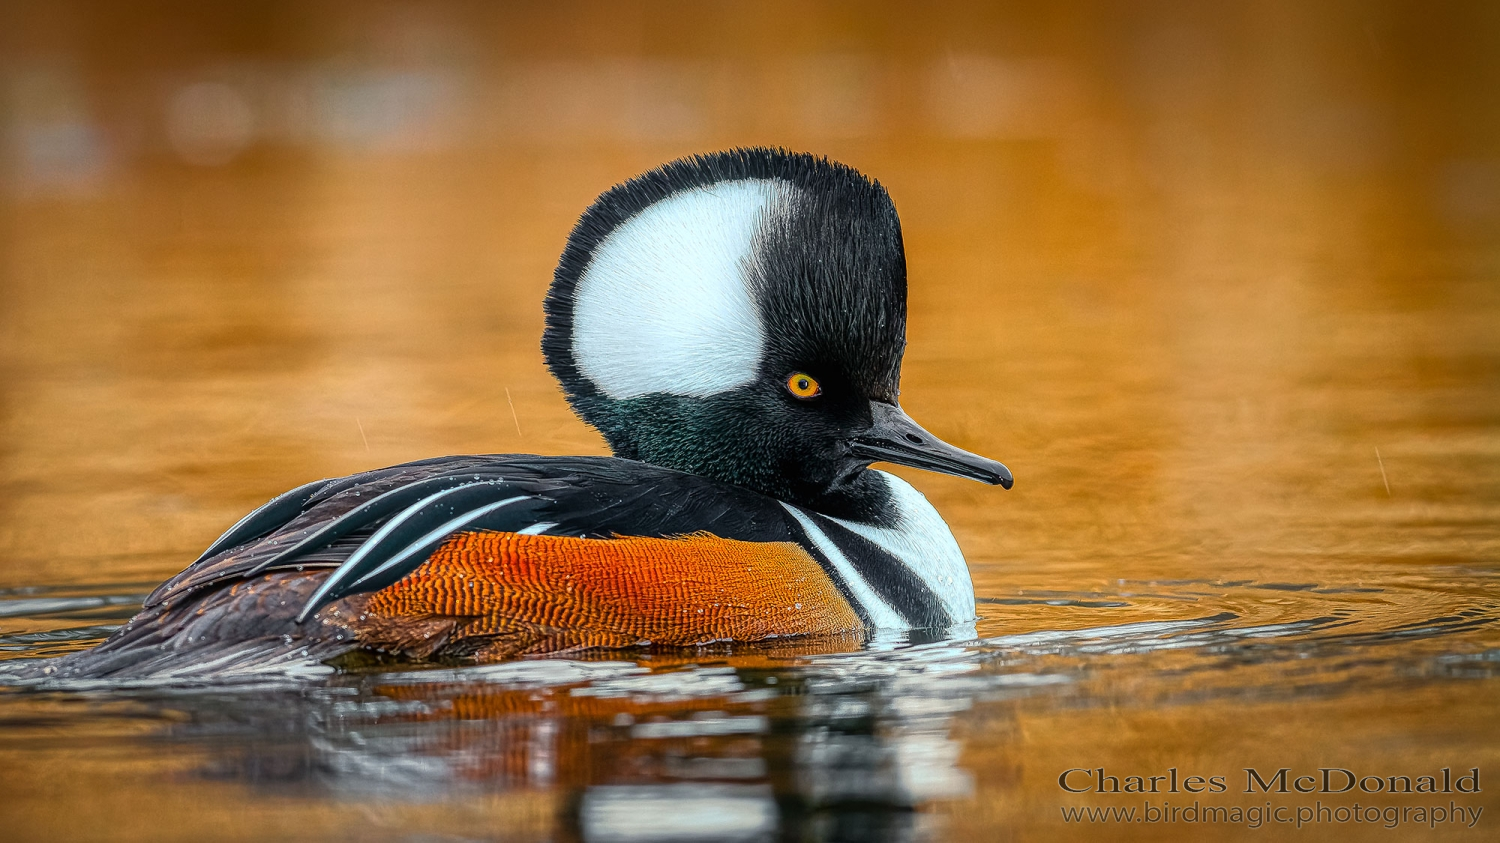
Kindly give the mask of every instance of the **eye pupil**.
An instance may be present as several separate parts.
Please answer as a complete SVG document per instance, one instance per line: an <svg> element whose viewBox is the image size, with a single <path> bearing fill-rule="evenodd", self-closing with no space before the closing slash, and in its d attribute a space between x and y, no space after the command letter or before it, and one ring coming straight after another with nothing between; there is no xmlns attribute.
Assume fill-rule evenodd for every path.
<svg viewBox="0 0 1500 843"><path fill-rule="evenodd" d="M815 379L805 373L795 372L788 376L785 382L786 388L795 396L800 399L811 399L821 395L821 387Z"/></svg>

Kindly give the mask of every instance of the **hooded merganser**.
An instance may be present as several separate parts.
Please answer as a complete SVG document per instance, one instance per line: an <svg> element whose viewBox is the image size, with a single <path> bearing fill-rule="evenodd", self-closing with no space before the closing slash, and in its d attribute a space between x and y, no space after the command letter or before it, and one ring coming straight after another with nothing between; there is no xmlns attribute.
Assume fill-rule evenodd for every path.
<svg viewBox="0 0 1500 843"><path fill-rule="evenodd" d="M185 570L152 593L139 614L98 648L68 657L48 674L141 675L333 657L358 648L408 657L481 660L600 647L668 645L950 627L976 618L971 579L957 543L936 510L909 483L868 466L880 460L1012 487L1007 467L946 444L913 422L898 406L898 380L905 342L906 272L899 218L884 188L845 165L780 150L742 149L678 160L608 190L585 212L569 237L545 303L544 356L577 415L604 434L614 457L458 456L425 460L301 486L270 501L234 525Z"/></svg>

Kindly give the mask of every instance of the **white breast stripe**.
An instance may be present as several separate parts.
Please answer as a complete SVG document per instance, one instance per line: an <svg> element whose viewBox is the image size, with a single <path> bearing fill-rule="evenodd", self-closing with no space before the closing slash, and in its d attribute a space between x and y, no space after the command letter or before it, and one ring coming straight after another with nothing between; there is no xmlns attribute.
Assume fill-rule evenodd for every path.
<svg viewBox="0 0 1500 843"><path fill-rule="evenodd" d="M611 399L625 399L656 393L703 397L741 386L755 377L764 345L764 332L745 272L758 233L767 218L788 205L795 187L777 180L743 180L683 191L650 207L619 226L599 244L577 284L573 306L573 357L580 371Z"/></svg>
<svg viewBox="0 0 1500 843"><path fill-rule="evenodd" d="M885 528L835 518L831 519L889 552L914 573L943 601L943 605L955 622L964 623L974 620L977 616L971 577L961 550L946 523L921 493L897 476L879 471L892 494L898 515L897 527Z"/></svg>
<svg viewBox="0 0 1500 843"><path fill-rule="evenodd" d="M832 540L827 537L811 518L795 507L783 502L783 506L796 518L818 550L832 563L849 590L877 629L909 629L910 625L887 603L875 592Z"/></svg>

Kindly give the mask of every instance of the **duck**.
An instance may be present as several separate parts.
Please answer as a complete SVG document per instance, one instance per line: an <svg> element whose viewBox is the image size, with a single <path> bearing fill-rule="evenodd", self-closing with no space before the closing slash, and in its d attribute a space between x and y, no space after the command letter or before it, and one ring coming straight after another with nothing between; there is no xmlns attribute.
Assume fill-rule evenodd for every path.
<svg viewBox="0 0 1500 843"><path fill-rule="evenodd" d="M770 148L740 148L677 159L608 189L584 212L567 239L544 304L543 357L576 416L602 434L612 456L467 455L434 458L303 484L269 501L230 527L189 566L148 595L140 612L102 643L39 668L47 676L116 677L187 675L333 661L356 653L421 662L484 663L516 658L642 647L681 648L947 629L976 620L974 590L962 550L937 510L906 480L871 465L884 462L1012 488L1007 466L943 442L901 409L899 383L906 342L907 272L900 220L885 187L853 168L819 156Z"/></svg>

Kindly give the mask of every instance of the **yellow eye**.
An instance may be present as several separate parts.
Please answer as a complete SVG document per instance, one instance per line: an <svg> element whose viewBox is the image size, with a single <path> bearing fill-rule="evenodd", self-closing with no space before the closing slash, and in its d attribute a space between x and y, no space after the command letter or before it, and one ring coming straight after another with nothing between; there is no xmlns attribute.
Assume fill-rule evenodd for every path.
<svg viewBox="0 0 1500 843"><path fill-rule="evenodd" d="M811 399L820 395L822 390L818 381L806 373L794 372L786 379L786 388L796 397L802 399Z"/></svg>

